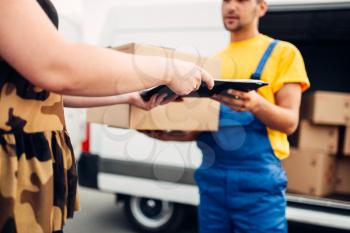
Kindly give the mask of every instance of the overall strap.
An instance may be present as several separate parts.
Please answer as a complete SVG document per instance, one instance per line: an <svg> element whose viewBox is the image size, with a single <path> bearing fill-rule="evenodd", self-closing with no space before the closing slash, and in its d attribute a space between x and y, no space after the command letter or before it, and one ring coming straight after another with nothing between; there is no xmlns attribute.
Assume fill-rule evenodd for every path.
<svg viewBox="0 0 350 233"><path fill-rule="evenodd" d="M274 49L278 43L280 41L276 40L273 40L268 47L265 52L259 63L257 68L256 71L252 74L251 79L258 80L260 80L262 73L267 62Z"/></svg>

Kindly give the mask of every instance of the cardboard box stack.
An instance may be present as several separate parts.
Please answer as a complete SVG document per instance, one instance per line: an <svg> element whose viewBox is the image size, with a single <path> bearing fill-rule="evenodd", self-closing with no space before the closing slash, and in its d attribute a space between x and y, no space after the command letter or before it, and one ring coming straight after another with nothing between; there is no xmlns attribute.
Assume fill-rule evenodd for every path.
<svg viewBox="0 0 350 233"><path fill-rule="evenodd" d="M204 131L216 131L218 128L220 104L212 99L206 98L185 98L183 102L173 102L166 105L156 107L150 111L145 111L136 107L125 104L89 109L87 113L87 122L104 124L113 127L134 129L143 130L181 130ZM191 62L203 68L215 77L220 77L220 63L218 60L180 52L173 49L154 46L141 44L133 43L121 46L113 49L123 52L136 55L165 57L169 59L178 59ZM135 69L140 69L140 74L145 75L137 65L137 58L135 57L134 61L135 65Z"/></svg>
<svg viewBox="0 0 350 233"><path fill-rule="evenodd" d="M309 95L303 99L302 108L302 117L311 120L313 123L323 125L337 125L335 126L344 125L350 125L350 94L348 93L329 92L323 91L317 91L310 95Z"/></svg>
<svg viewBox="0 0 350 233"><path fill-rule="evenodd" d="M299 128L293 140L296 141L296 148L292 148L290 157L283 163L289 179L287 191L301 194L318 196L322 197L336 192L350 195L350 159L340 159L339 157L350 156L349 152L350 148L350 93L342 93L317 91L303 99L301 111L301 119ZM344 133L340 134L340 130L345 128Z"/></svg>

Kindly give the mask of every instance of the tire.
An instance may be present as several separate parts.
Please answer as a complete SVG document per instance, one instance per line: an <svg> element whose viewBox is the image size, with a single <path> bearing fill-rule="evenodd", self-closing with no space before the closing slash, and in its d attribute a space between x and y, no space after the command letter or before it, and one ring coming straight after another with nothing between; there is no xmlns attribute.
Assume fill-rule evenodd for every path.
<svg viewBox="0 0 350 233"><path fill-rule="evenodd" d="M135 228L141 232L148 233L174 232L178 230L182 225L186 217L186 206L170 202L148 198L136 197L132 197L125 198L124 205L124 209L126 216L129 221Z"/></svg>

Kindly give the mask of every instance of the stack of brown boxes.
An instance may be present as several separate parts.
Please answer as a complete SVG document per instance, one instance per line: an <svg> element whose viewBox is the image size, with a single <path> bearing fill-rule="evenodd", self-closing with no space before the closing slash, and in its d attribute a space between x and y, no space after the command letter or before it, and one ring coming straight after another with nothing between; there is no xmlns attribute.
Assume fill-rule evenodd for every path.
<svg viewBox="0 0 350 233"><path fill-rule="evenodd" d="M297 148L292 148L290 157L284 163L285 168L289 179L288 190L290 192L316 196L326 196L335 192L343 194L350 194L350 98L350 94L344 93L317 91L305 98L302 105L300 126L297 133ZM349 155L349 159L344 157ZM340 134L339 131L345 132Z"/></svg>

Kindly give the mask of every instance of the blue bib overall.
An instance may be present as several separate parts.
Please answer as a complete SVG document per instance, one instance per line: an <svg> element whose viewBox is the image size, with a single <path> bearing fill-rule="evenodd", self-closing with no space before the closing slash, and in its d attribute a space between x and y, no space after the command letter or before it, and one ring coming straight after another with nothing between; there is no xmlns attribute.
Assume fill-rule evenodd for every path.
<svg viewBox="0 0 350 233"><path fill-rule="evenodd" d="M250 112L236 112L221 104L219 131L202 133L199 137L197 143L203 154L203 161L200 167L195 171L195 178L199 188L200 194L199 219L201 233L225 233L231 232L240 233L279 232L283 233L287 232L287 226L285 214L286 203L285 192L287 178L280 161L275 155L269 140L266 126L261 122ZM267 49L258 66L256 72L252 75L251 79L260 79L263 69L278 41L273 41Z"/></svg>

